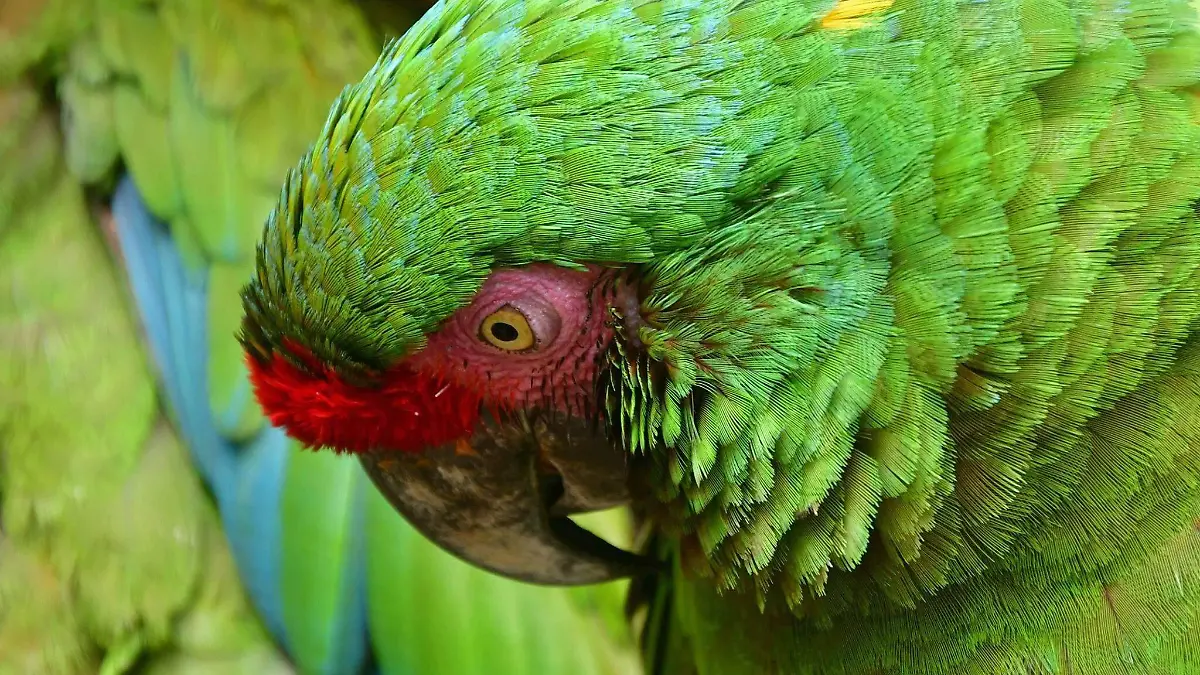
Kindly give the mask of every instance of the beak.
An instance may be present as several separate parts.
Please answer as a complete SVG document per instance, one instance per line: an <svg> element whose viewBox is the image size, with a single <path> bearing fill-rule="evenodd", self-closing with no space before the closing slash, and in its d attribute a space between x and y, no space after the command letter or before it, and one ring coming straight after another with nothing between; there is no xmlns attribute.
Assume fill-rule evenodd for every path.
<svg viewBox="0 0 1200 675"><path fill-rule="evenodd" d="M361 455L366 472L395 509L426 537L464 561L511 579L546 585L577 585L598 583L657 570L659 562L616 547L574 523L567 515L614 507L628 502L627 455L577 418L547 418L534 413L515 416L502 422L486 416L471 438L418 453L382 453Z"/></svg>

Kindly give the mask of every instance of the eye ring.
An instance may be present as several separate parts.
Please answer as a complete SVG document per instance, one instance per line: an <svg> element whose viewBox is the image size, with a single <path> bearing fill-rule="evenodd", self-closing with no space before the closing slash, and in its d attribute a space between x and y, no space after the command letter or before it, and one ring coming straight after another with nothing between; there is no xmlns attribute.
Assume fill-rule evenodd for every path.
<svg viewBox="0 0 1200 675"><path fill-rule="evenodd" d="M525 315L510 305L505 305L488 316L481 322L479 334L481 339L496 348L510 352L520 352L528 350L536 346L537 338Z"/></svg>

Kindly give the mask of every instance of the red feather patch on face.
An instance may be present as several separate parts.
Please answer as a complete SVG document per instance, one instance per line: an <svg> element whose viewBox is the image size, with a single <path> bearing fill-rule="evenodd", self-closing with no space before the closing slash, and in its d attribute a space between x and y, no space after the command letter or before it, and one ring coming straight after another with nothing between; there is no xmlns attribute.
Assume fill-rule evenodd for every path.
<svg viewBox="0 0 1200 675"><path fill-rule="evenodd" d="M258 401L273 425L285 428L290 436L312 447L357 453L379 450L413 452L454 441L471 433L480 415L481 398L470 391L447 381L416 372L402 365L387 372L377 387L364 387L346 383L335 371L319 362L300 346L291 343L286 347L309 368L307 373L276 352L267 364L247 356L251 379Z"/></svg>

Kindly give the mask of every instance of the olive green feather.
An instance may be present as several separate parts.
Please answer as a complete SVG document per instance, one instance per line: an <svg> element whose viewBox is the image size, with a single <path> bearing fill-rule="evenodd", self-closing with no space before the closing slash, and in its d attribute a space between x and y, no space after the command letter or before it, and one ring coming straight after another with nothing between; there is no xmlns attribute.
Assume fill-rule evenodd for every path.
<svg viewBox="0 0 1200 675"><path fill-rule="evenodd" d="M0 569L0 673L124 673L139 664L152 672L167 659L180 668L169 672L218 673L274 673L286 666L245 598L216 515L182 447L158 407L151 372L118 271L100 228L90 217L80 186L69 176L52 113L31 86L24 82L0 89L0 155L6 168L0 175L5 218L0 223Z"/></svg>

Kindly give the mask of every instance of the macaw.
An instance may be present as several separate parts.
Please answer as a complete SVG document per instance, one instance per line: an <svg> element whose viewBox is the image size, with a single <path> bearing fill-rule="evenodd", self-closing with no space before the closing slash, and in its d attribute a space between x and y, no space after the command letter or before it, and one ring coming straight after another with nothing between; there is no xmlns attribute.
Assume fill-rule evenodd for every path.
<svg viewBox="0 0 1200 675"><path fill-rule="evenodd" d="M550 585L630 577L646 667L652 673L862 675L1200 673L1200 30L1195 3L1174 0L443 0L384 50L370 71L336 98L311 148L285 176L244 288L241 337L257 399L273 424L310 448L357 456L382 494L416 529L460 557L501 575ZM571 513L630 502L649 537L633 548L579 531Z"/></svg>
<svg viewBox="0 0 1200 675"><path fill-rule="evenodd" d="M415 534L373 489L355 460L301 452L256 409L236 332L241 310L238 286L253 267L254 243L287 167L304 152L338 92L368 69L385 37L402 32L423 7L407 4L332 0L292 3L264 0L32 0L1 8L0 72L36 72L40 80L0 101L0 205L34 194L40 201L11 226L1 217L4 300L0 300L6 406L1 414L5 530L0 557L0 672L145 672L357 674L575 673L609 675L641 672L623 616L624 583L581 589L536 588L478 571ZM611 510L587 524L621 540L629 529L626 513ZM57 566L23 553L26 539ZM103 238L92 227L89 204L104 224Z"/></svg>

